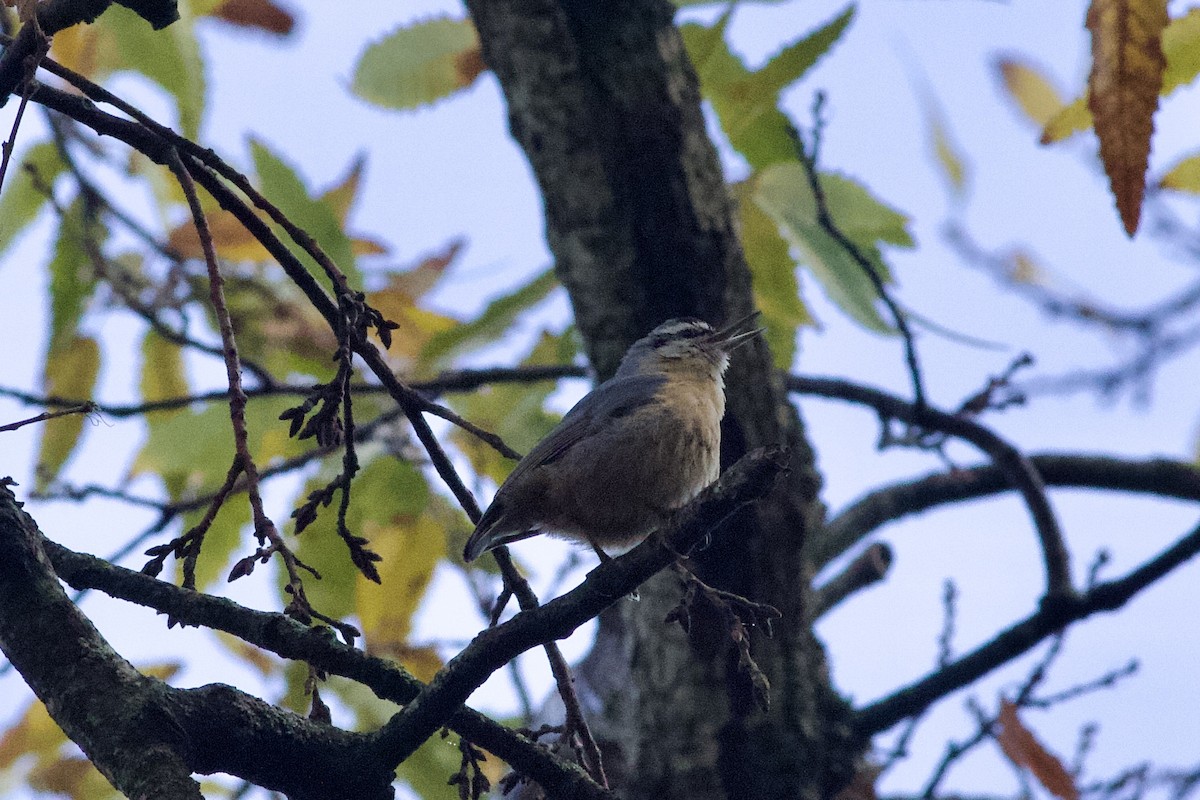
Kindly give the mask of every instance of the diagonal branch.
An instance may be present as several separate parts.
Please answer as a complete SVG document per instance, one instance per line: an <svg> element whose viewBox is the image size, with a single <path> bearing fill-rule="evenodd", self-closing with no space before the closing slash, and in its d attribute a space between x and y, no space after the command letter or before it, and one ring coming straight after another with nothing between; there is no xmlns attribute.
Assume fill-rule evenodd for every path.
<svg viewBox="0 0 1200 800"><path fill-rule="evenodd" d="M1079 595L1062 598L1051 604L1043 603L1036 612L1005 630L967 655L931 673L887 697L870 704L855 713L853 725L857 735L866 739L927 708L941 698L1027 652L1043 640L1096 613L1117 610L1136 595L1200 552L1200 526L1197 526L1170 546L1121 578L1098 584Z"/></svg>
<svg viewBox="0 0 1200 800"><path fill-rule="evenodd" d="M143 675L111 648L91 623L66 596L50 564L41 534L7 487L0 485L0 647L63 729L119 791L130 797L200 800L202 794L190 774L221 772L237 775L300 800L331 800L348 796L377 800L391 797L392 767L371 757L366 737L307 720L226 686L214 685L185 691ZM190 594L171 586L180 595Z"/></svg>
<svg viewBox="0 0 1200 800"><path fill-rule="evenodd" d="M400 666L340 642L326 630L306 626L282 614L252 610L225 599L189 591L86 554L75 553L47 539L42 543L60 578L77 590L95 589L114 597L147 607L185 623L223 631L285 658L307 662L315 667L359 682L371 688L378 697L402 704L412 700L424 685ZM452 714L447 725L460 734L498 756L518 771L538 782L551 796L575 798L612 798L597 788L577 766L557 758L528 739L469 708L461 708Z"/></svg>
<svg viewBox="0 0 1200 800"><path fill-rule="evenodd" d="M710 535L734 512L767 493L786 466L785 453L781 448L765 448L750 453L727 470L715 484L678 512L666 527L629 552L594 569L578 587L543 606L520 613L503 624L484 630L432 679L429 685L378 732L378 746L390 761L402 761L439 728L443 720L467 699L489 676L525 650L571 635L576 628L593 618Z"/></svg>
<svg viewBox="0 0 1200 800"><path fill-rule="evenodd" d="M1003 471L995 463L943 472L937 472L912 480L881 487L858 499L827 523L820 536L811 540L811 559L818 570L878 528L906 516L943 505L992 496L1014 488ZM1166 459L1133 460L1107 456L1060 453L1030 454L1029 459L1049 487L1124 491L1192 501L1200 500L1200 471L1194 464Z"/></svg>
<svg viewBox="0 0 1200 800"><path fill-rule="evenodd" d="M872 407L884 418L897 419L909 424L943 432L969 442L989 456L1010 482L1020 493L1032 517L1042 551L1046 580L1045 602L1069 599L1075 595L1071 582L1069 557L1057 519L1047 497L1044 482L1036 467L1014 446L986 427L964 416L947 413L927 405L919 406L877 389L837 379L790 375L785 379L789 391L847 401Z"/></svg>

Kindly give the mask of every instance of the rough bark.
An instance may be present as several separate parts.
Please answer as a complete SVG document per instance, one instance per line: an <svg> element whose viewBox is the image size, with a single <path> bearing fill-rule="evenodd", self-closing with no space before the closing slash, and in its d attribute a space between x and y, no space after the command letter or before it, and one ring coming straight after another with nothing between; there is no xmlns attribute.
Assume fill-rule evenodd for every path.
<svg viewBox="0 0 1200 800"><path fill-rule="evenodd" d="M285 793L296 800L326 800L349 797L377 800L392 797L393 769L371 750L369 738L308 720L219 683L193 689L177 689L143 675L109 646L92 624L66 596L43 549L41 534L7 487L0 482L0 648L45 706L55 721L117 789L130 798L197 800L203 795L190 774L224 772Z"/></svg>
<svg viewBox="0 0 1200 800"><path fill-rule="evenodd" d="M603 4L569 0L472 0L468 3L480 33L486 61L498 77L508 100L511 130L530 160L544 198L547 238L593 363L601 376L609 375L629 343L665 318L691 315L721 323L752 308L750 281L716 152L705 131L697 81L665 0L624 0ZM726 463L753 447L782 442L791 446L791 473L769 499L731 522L738 530L698 556L706 580L775 607L784 613L772 640L756 633L753 648L772 685L770 712L756 712L728 641L710 626L697 625L690 646L680 629L663 625L663 615L680 597L676 579L663 575L643 588L640 603L623 603L620 618L605 617L600 645L580 671L604 709L596 727L606 740L618 787L630 798L827 797L847 779L858 750L849 737L845 706L830 685L821 648L805 622L809 579L801 553L805 536L821 519L820 480L799 418L774 377L765 344L739 351L731 369L722 449Z"/></svg>

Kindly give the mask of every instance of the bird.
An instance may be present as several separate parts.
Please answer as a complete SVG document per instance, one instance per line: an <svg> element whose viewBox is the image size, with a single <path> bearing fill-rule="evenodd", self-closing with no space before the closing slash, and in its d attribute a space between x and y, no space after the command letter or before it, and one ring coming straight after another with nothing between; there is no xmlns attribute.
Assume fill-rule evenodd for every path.
<svg viewBox="0 0 1200 800"><path fill-rule="evenodd" d="M757 311L719 330L697 318L675 318L662 323L629 347L614 376L583 397L517 465L501 485L467 542L462 556L467 563L497 547L543 533L590 545L602 560L608 559L606 549L626 549L638 543L719 476L720 423L725 411L724 376L732 351L763 331L759 328L743 330Z"/></svg>

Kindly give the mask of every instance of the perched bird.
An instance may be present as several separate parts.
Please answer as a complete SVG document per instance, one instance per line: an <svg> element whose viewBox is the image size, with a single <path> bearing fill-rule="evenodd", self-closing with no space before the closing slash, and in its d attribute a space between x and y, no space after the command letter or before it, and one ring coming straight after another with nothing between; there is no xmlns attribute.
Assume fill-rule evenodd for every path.
<svg viewBox="0 0 1200 800"><path fill-rule="evenodd" d="M591 545L603 559L603 547L631 547L667 520L670 512L685 504L719 476L720 424L725 408L723 376L732 350L762 331L742 329L755 313L719 330L698 319L673 319L660 325L629 348L614 377L589 392L518 464L501 486L465 546L464 559L469 562L493 548L544 532Z"/></svg>

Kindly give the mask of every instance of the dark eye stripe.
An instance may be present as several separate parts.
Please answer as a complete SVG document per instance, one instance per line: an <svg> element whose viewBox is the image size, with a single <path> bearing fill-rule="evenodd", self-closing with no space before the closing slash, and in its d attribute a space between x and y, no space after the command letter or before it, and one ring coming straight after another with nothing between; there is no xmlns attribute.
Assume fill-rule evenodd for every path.
<svg viewBox="0 0 1200 800"><path fill-rule="evenodd" d="M662 324L652 332L652 341L655 346L661 345L673 340L697 338L707 335L713 331L711 327L699 320L680 320Z"/></svg>

